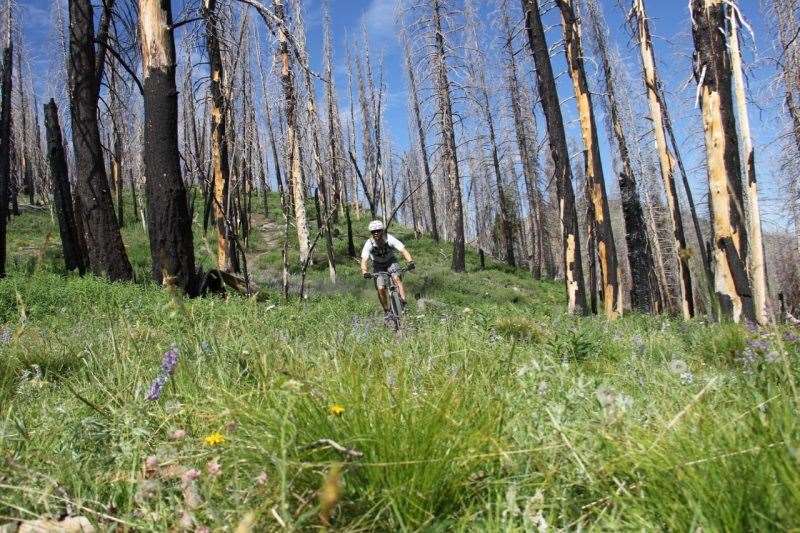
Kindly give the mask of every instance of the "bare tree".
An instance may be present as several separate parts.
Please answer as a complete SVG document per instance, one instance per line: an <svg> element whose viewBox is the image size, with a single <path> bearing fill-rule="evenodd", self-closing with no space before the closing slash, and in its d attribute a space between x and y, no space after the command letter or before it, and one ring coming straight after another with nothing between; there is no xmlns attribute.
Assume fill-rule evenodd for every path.
<svg viewBox="0 0 800 533"><path fill-rule="evenodd" d="M693 23L692 30L695 47L694 73L697 83L705 133L714 247L714 274L715 288L723 314L737 322L743 317L754 322L755 316L750 283L746 270L748 246L747 234L742 218L743 195L739 151L732 90L731 65L727 51L726 17L723 0L692 0L690 5Z"/></svg>
<svg viewBox="0 0 800 533"><path fill-rule="evenodd" d="M90 0L69 0L70 32L70 92L72 131L77 173L77 193L89 257L89 266L96 275L104 275L113 281L133 279L133 272L120 233L114 210L104 163L97 117L100 83L105 62L106 44L113 0L106 0L97 38L95 39L93 10ZM96 39L99 50L95 50Z"/></svg>
<svg viewBox="0 0 800 533"><path fill-rule="evenodd" d="M10 188L11 126L11 93L12 89L13 47L9 30L8 41L4 49L2 71L2 99L0 111L0 278L6 277L7 229ZM10 17L10 13L6 15Z"/></svg>
<svg viewBox="0 0 800 533"><path fill-rule="evenodd" d="M431 235L434 241L438 242L439 238L432 176L429 159L426 137L426 131L423 125L422 115L416 76L413 63L408 36L404 34L403 39L406 68L409 82L409 97L414 117L416 129L417 139L419 143L420 159L424 173L426 184Z"/></svg>
<svg viewBox="0 0 800 533"><path fill-rule="evenodd" d="M605 106L610 117L608 122L611 135L617 142L617 151L621 165L621 170L618 176L632 284L630 291L632 307L646 313L655 311L660 298L658 294L658 282L655 276L655 268L649 242L647 235L643 212L621 112L615 70L619 62L612 59L604 17L597 0L587 0L590 32L599 55L602 68L605 93Z"/></svg>
<svg viewBox="0 0 800 533"><path fill-rule="evenodd" d="M538 0L521 0L525 15L528 43L534 58L539 92L547 124L549 145L554 166L562 229L563 261L569 312L583 314L587 311L586 305L584 276L581 255L580 241L568 149L561 110L548 48L540 13Z"/></svg>
<svg viewBox="0 0 800 533"><path fill-rule="evenodd" d="M178 141L178 96L175 76L176 56L172 23L171 0L139 0L140 34L144 79L144 166L146 191L150 213L148 224L153 279L158 283L177 287L190 294L195 292L195 272L192 225L189 214L186 192L181 174Z"/></svg>
<svg viewBox="0 0 800 533"><path fill-rule="evenodd" d="M444 38L443 9L442 0L431 0L433 23L433 65L437 99L438 103L438 116L442 140L441 163L449 184L450 202L449 211L451 218L451 224L453 231L453 254L451 267L454 272L465 272L465 245L463 204L456 145L450 82L448 75L447 56Z"/></svg>
<svg viewBox="0 0 800 533"><path fill-rule="evenodd" d="M569 73L571 77L576 98L586 158L587 182L592 205L593 229L597 243L598 262L600 269L604 309L607 317L614 318L622 313L622 304L620 296L620 276L607 196L605 186L596 125L592 100L585 71L580 23L574 8L574 0L556 0L561 13L565 40L565 48Z"/></svg>
<svg viewBox="0 0 800 533"><path fill-rule="evenodd" d="M694 317L694 304L691 274L689 268L687 248L680 207L674 179L674 167L672 155L667 144L665 129L664 104L661 98L660 83L657 74L648 19L645 11L644 0L634 0L632 14L637 18L637 29L645 84L659 157L660 168L673 228L675 253L678 260L678 278L680 282L680 294L682 315L686 318Z"/></svg>
<svg viewBox="0 0 800 533"><path fill-rule="evenodd" d="M47 138L48 157L53 183L54 204L59 224L59 228L65 265L67 272L77 270L82 276L86 269L86 261L85 252L80 245L68 175L68 168L63 145L63 139L58 114L58 107L52 98L49 103L44 106L45 120L45 127Z"/></svg>
<svg viewBox="0 0 800 533"><path fill-rule="evenodd" d="M745 23L737 5L733 1L728 4L728 49L730 56L735 102L740 127L739 132L741 137L743 154L745 158L742 172L745 178L746 188L743 192L745 199L744 211L749 241L748 268L751 282L755 319L760 325L766 325L769 321L767 310L768 301L766 269L756 175L754 149L750 131L750 125L747 107L746 90L743 71L738 28Z"/></svg>

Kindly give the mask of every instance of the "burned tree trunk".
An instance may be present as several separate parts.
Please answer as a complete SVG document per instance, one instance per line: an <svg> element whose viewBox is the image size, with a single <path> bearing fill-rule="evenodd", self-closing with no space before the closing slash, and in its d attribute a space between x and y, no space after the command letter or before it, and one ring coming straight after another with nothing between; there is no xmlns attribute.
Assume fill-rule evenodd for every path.
<svg viewBox="0 0 800 533"><path fill-rule="evenodd" d="M743 195L738 140L733 104L731 76L731 65L728 59L725 26L724 0L692 0L690 5L693 22L692 32L695 45L694 72L698 85L705 135L714 247L715 288L723 314L737 322L743 318L754 322L755 315L750 284L746 274L748 239L740 211L743 204Z"/></svg>
<svg viewBox="0 0 800 533"><path fill-rule="evenodd" d="M415 124L417 129L417 135L420 146L420 154L423 170L425 175L428 200L428 207L431 229L431 235L434 241L439 242L439 236L435 206L433 183L428 154L425 130L423 125L416 78L412 62L411 54L407 37L404 38L406 67L409 79L409 94L414 115Z"/></svg>
<svg viewBox="0 0 800 533"><path fill-rule="evenodd" d="M104 163L97 119L98 105L99 79L97 75L102 69L96 69L96 62L93 9L90 0L69 0L70 56L69 72L70 84L70 101L74 151L77 173L76 188L89 256L89 265L93 273L106 276L113 281L133 279L133 274L120 233L114 210Z"/></svg>
<svg viewBox="0 0 800 533"><path fill-rule="evenodd" d="M31 205L35 205L35 185L33 175L33 164L31 160L28 137L27 117L28 111L26 93L23 81L22 64L19 51L17 51L18 75L18 88L20 99L20 108L22 145L19 150L22 179L22 183L21 192L27 196Z"/></svg>
<svg viewBox="0 0 800 533"><path fill-rule="evenodd" d="M228 272L239 272L238 255L235 237L232 233L233 229L233 220L228 219L230 204L230 171L228 137L226 133L226 115L227 111L224 92L225 84L225 75L221 53L218 22L216 12L216 0L204 0L203 15L206 20L206 44L211 75L210 87L211 91L211 162L213 181L211 195L211 205L214 222L217 229L217 265L219 269Z"/></svg>
<svg viewBox="0 0 800 533"><path fill-rule="evenodd" d="M607 108L610 112L610 128L615 139L622 168L619 177L619 183L632 283L630 294L632 307L647 314L656 310L658 282L655 276L655 267L647 235L643 212L620 111L614 72L609 52L605 23L601 12L596 0L590 0L588 13L592 31L602 65Z"/></svg>
<svg viewBox="0 0 800 533"><path fill-rule="evenodd" d="M687 248L680 207L675 184L673 160L666 142L664 119L660 97L660 83L657 77L654 55L648 20L645 12L643 0L634 0L633 13L636 18L644 80L648 95L648 100L659 157L660 169L672 222L674 250L677 258L678 276L680 283L681 306L683 317L688 319L695 314L691 274L689 268Z"/></svg>
<svg viewBox="0 0 800 533"><path fill-rule="evenodd" d="M59 223L59 228L66 270L70 272L76 270L83 276L86 269L85 251L81 248L73 207L73 203L68 176L68 168L64 150L62 134L56 103L52 98L49 103L44 106L45 120L45 129L47 140L48 159L53 183L53 191L55 208Z"/></svg>
<svg viewBox="0 0 800 533"><path fill-rule="evenodd" d="M13 58L13 45L9 42L4 50L2 70L2 99L0 111L0 278L4 278L6 274L7 230L10 187L11 127L11 101Z"/></svg>
<svg viewBox="0 0 800 533"><path fill-rule="evenodd" d="M528 43L533 55L536 68L537 83L548 128L550 149L556 172L555 178L560 209L565 280L569 312L582 314L586 313L585 285L582 264L578 223L569 157L562 115L546 39L540 13L538 0L521 0L525 18Z"/></svg>
<svg viewBox="0 0 800 533"><path fill-rule="evenodd" d="M768 300L766 271L755 166L754 151L747 108L743 71L738 31L740 13L734 4L729 4L729 26L728 49L730 54L734 85L734 92L738 118L740 122L740 133L743 145L742 147L745 158L743 170L746 181L745 200L744 209L746 216L747 231L750 242L748 260L748 267L752 288L753 301L756 321L761 325L769 324L767 309Z"/></svg>
<svg viewBox="0 0 800 533"><path fill-rule="evenodd" d="M451 267L454 272L465 272L465 251L464 218L461 185L458 164L449 78L448 78L442 19L442 9L441 0L432 0L433 4L434 38L435 43L434 62L436 90L439 109L439 116L442 139L442 155L441 160L444 167L444 174L448 180L451 199L450 212L452 221L453 237L453 254Z"/></svg>
<svg viewBox="0 0 800 533"><path fill-rule="evenodd" d="M561 12L568 69L572 80L577 102L582 135L586 151L587 184L590 188L589 192L593 206L594 224L604 308L607 318L614 318L622 314L622 302L620 296L620 274L604 179L592 99L586 77L581 39L580 24L575 13L573 0L556 0Z"/></svg>
<svg viewBox="0 0 800 533"><path fill-rule="evenodd" d="M110 101L113 145L112 150L112 163L111 167L112 179L112 183L116 193L117 209L117 219L120 227L124 227L124 201L123 190L124 186L122 170L123 161L122 120L121 114L122 110L119 100L118 87L118 77L116 65L112 59L110 70L111 70L109 91L110 95Z"/></svg>
<svg viewBox="0 0 800 533"><path fill-rule="evenodd" d="M178 96L175 77L176 59L172 21L171 0L139 0L140 27L144 80L144 165L146 192L150 213L148 228L152 265L152 277L158 283L178 287L188 294L194 294L195 268L192 229L192 222L188 211L187 196L181 174L178 141Z"/></svg>
<svg viewBox="0 0 800 533"><path fill-rule="evenodd" d="M285 19L285 9L283 0L274 0L275 15L279 23L277 27L278 39L278 53L280 64L281 79L284 94L287 132L288 176L287 180L292 192L294 203L295 222L299 244L300 258L300 264L306 264L309 259L310 249L309 234L305 201L305 193L302 174L301 143L298 121L297 100L289 48L289 39Z"/></svg>

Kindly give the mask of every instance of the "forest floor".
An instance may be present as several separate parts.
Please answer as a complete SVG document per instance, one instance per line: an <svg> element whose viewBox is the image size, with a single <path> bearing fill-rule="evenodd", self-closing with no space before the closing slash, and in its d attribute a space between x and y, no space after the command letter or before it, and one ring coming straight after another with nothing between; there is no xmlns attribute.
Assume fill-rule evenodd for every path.
<svg viewBox="0 0 800 533"><path fill-rule="evenodd" d="M800 396L798 389L800 342L797 332L777 327L752 332L738 326L631 314L615 322L566 315L561 283L534 282L528 273L492 262L478 271L476 254L468 253L466 274L449 273L450 248L397 227L395 232L412 249L419 268L406 278L411 296L404 330L397 336L384 329L371 284L360 278L356 262L346 258L343 226L337 238L338 283L330 285L321 241L307 301L297 299L297 257L292 244L292 300L284 302L277 284L284 224L272 197L271 216L255 224L249 252L254 281L265 286L258 299L235 296L182 300L149 283L147 240L141 225L131 220L122 233L139 282L115 283L63 274L57 230L48 212L26 212L10 222L10 277L0 282L0 531L89 522L99 530L166 531L316 529L403 531L548 531L552 529L719 531L789 530L800 525ZM156 401L145 399L172 345L177 351L177 365ZM214 241L196 228L197 258L208 268L213 262ZM366 236L364 217L356 223L357 248Z"/></svg>

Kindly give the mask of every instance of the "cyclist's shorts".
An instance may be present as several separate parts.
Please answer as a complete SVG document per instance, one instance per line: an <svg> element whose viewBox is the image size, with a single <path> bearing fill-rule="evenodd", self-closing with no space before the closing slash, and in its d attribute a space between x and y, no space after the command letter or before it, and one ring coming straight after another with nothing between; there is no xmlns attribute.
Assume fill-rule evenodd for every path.
<svg viewBox="0 0 800 533"><path fill-rule="evenodd" d="M374 265L375 272L395 272L399 269L399 265L397 263L393 263L389 265ZM376 289L389 288L389 279L387 275L377 276L374 280Z"/></svg>

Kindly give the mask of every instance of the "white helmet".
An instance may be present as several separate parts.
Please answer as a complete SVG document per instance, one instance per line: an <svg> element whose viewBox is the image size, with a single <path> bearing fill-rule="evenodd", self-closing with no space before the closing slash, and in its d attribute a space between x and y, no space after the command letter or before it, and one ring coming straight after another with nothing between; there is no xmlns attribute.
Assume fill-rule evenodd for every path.
<svg viewBox="0 0 800 533"><path fill-rule="evenodd" d="M385 227L382 221L380 220L375 220L371 222L370 223L368 227L368 228L370 232L377 231L381 231L385 229Z"/></svg>

